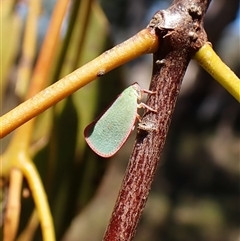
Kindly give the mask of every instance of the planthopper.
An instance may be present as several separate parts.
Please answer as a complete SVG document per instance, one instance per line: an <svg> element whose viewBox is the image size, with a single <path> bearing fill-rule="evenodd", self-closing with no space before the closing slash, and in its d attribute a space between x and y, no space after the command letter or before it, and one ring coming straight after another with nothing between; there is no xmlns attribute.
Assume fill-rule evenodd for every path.
<svg viewBox="0 0 240 241"><path fill-rule="evenodd" d="M124 90L110 106L107 110L94 121L85 128L84 132L84 136L86 141L92 150L99 155L106 158L112 156L121 148L128 138L133 129L135 125L136 119L140 119L137 111L138 108L146 108L151 111L156 112L156 111L143 103L138 104L138 100L141 100L143 93L147 93L151 94L156 93L149 90L141 89L138 83L134 83Z"/></svg>

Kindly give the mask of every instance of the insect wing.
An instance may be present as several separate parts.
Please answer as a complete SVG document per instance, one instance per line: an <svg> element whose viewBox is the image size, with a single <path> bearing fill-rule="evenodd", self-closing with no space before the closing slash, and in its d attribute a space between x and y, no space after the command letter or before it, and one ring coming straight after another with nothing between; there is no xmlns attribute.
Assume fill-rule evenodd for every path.
<svg viewBox="0 0 240 241"><path fill-rule="evenodd" d="M88 144L94 152L103 157L110 157L116 153L121 147L125 142L129 136L135 123L137 112L137 106L138 90L139 86L136 84L130 86L122 92L109 108L98 118L93 122L85 128L84 133L85 139Z"/></svg>

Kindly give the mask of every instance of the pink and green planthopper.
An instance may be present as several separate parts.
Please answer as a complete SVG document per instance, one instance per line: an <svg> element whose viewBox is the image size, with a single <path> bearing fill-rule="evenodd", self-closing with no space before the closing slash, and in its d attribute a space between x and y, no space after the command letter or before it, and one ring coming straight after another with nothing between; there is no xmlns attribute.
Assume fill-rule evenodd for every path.
<svg viewBox="0 0 240 241"><path fill-rule="evenodd" d="M146 108L151 111L156 112L156 111L143 103L138 104L138 100L141 100L143 93L147 93L151 94L156 93L148 90L141 89L138 83L134 83L124 90L110 106L107 110L94 121L85 128L84 133L85 139L88 144L93 151L100 156L107 158L112 156L121 148L128 138L133 129L135 125L136 119L140 119L137 111L138 108Z"/></svg>

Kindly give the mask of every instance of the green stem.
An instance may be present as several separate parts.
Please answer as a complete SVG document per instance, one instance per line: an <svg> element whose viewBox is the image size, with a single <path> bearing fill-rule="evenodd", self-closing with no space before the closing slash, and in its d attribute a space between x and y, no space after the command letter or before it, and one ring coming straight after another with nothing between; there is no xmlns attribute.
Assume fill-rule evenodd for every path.
<svg viewBox="0 0 240 241"><path fill-rule="evenodd" d="M232 96L240 102L240 80L230 68L224 63L222 61L219 57L214 51L208 43L207 43L202 47L201 47L195 55L194 58L207 72L225 88Z"/></svg>

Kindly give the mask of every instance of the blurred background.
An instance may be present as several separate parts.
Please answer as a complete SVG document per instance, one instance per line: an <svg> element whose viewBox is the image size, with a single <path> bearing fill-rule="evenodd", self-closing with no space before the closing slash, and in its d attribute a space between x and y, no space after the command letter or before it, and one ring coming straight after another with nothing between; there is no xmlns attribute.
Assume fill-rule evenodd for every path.
<svg viewBox="0 0 240 241"><path fill-rule="evenodd" d="M240 241L240 171L239 167L240 155L240 109L237 101L192 60L185 76L163 153L147 203L134 240L141 241L155 241L159 240L172 241ZM70 241L95 241L102 239L113 209L134 141L134 132L122 149L111 159L103 159L97 156L86 146L83 136L83 128L97 117L116 97L125 87L137 81L143 88L148 88L151 79L152 63L152 55L139 58L109 73L78 91L37 118L30 149L46 189L55 225L57 240ZM48 79L49 84L56 81L113 46L129 38L147 26L156 10L167 8L173 1L130 0L100 1L93 5L87 23L83 46L80 52L77 42L72 40L76 29L82 27L78 20L81 2L76 0L71 2L61 30L61 41ZM21 61L22 44L28 9L28 0L14 1L14 8L9 19L3 21L1 39L3 56L1 80L1 116L24 100L24 91L20 90L23 83L16 77ZM205 29L214 49L229 67L240 77L240 9L238 0L213 0L205 17ZM55 0L44 0L42 4L37 33L36 60L52 14ZM19 234L24 229L34 206L31 196L22 200L22 205L19 229ZM11 141L12 133L1 141L1 153L5 150ZM36 232L33 240L42 240L40 227ZM3 202L6 198L7 192L2 191L1 196ZM29 188L26 181L23 188Z"/></svg>

